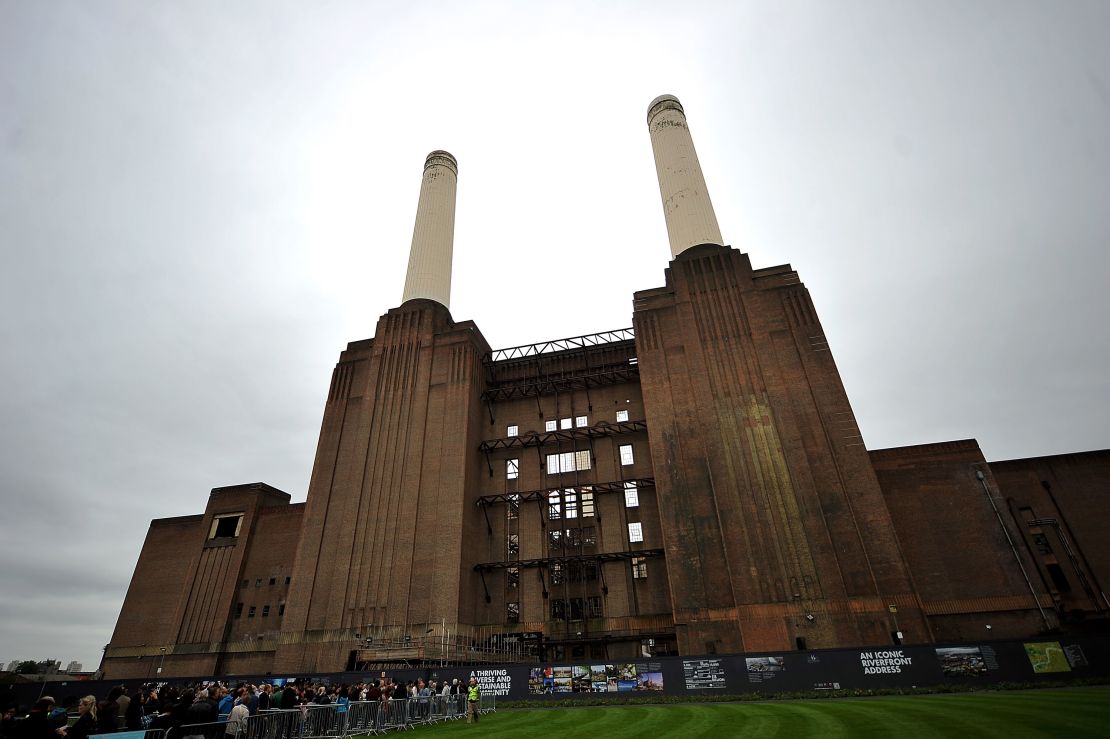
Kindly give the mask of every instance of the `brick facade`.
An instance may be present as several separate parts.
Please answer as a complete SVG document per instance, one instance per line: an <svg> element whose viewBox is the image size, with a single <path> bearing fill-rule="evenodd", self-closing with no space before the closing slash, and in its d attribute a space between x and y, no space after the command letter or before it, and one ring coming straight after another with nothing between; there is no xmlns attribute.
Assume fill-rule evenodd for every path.
<svg viewBox="0 0 1110 739"><path fill-rule="evenodd" d="M746 255L727 247L704 245L685 250L670 263L663 287L635 293L634 331L492 352L473 322L458 322L436 301L413 299L380 317L374 338L348 344L333 372L306 503L291 506L288 495L260 484L215 489L203 515L153 521L102 667L108 677L176 675L333 671L373 658L384 637L454 639L478 646L514 633L541 634L545 657L556 660L756 651L1016 637L1105 623L1108 550L1103 528L1110 451L987 464L974 440L867 452L811 298L789 265L753 270Z"/></svg>

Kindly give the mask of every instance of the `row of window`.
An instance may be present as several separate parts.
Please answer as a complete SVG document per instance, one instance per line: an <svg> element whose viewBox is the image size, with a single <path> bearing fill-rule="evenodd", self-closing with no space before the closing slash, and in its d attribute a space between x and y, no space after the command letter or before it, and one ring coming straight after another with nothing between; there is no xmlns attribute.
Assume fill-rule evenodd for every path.
<svg viewBox="0 0 1110 739"><path fill-rule="evenodd" d="M550 600L550 616L552 620L581 620L585 618L594 618L602 616L602 602L600 596L588 596L584 598L554 599Z"/></svg>
<svg viewBox="0 0 1110 739"><path fill-rule="evenodd" d="M549 419L545 421L545 432L553 432L557 430L565 430L573 428L581 428L589 426L588 416L584 415L569 417L558 419ZM626 422L630 419L628 410L618 410L616 413L616 422ZM506 435L509 437L515 437L519 436L519 425L508 425Z"/></svg>
<svg viewBox="0 0 1110 739"><path fill-rule="evenodd" d="M579 450L570 452L552 454L546 455L546 468L547 474L558 474L577 471L590 470L592 465L590 450ZM619 445L620 462L622 466L629 466L634 464L633 444ZM506 459L506 479L518 479L520 470L520 462L519 458Z"/></svg>
<svg viewBox="0 0 1110 739"><path fill-rule="evenodd" d="M278 577L269 577L268 586L276 586ZM250 579L243 579L241 582L241 588L248 588L250 585ZM263 578L256 578L255 583L255 587L261 587L263 583ZM284 579L284 584L289 585L291 581L291 577L287 576Z"/></svg>
<svg viewBox="0 0 1110 739"><path fill-rule="evenodd" d="M548 493L548 520L584 518L594 517L596 512L594 494L590 488L586 486L580 490L575 488L568 488L564 490L555 490ZM639 506L638 493L638 483L634 481L624 481L625 508L635 508ZM514 499L510 497L507 517L512 520L519 516L519 498Z"/></svg>
<svg viewBox="0 0 1110 739"><path fill-rule="evenodd" d="M592 526L584 526L580 528L549 529L547 533L548 545L551 549L565 548L578 549L585 547L593 547L597 545L597 537L596 528ZM519 533L508 533L507 538L507 560L514 560L520 557ZM643 542L642 522L631 522L627 524L629 543Z"/></svg>
<svg viewBox="0 0 1110 739"><path fill-rule="evenodd" d="M601 596L589 596L585 598L556 599L550 600L550 616L552 620L581 620L585 618L598 618L603 615ZM520 602L508 602L506 606L506 623L520 623Z"/></svg>
<svg viewBox="0 0 1110 739"><path fill-rule="evenodd" d="M238 602L236 606L234 618L239 618L243 615L244 603ZM269 616L271 607L269 604L262 606L261 617L265 618ZM256 606L252 605L248 608L247 618L254 618L256 615ZM278 615L283 617L285 610L285 604L283 603L278 605Z"/></svg>
<svg viewBox="0 0 1110 739"><path fill-rule="evenodd" d="M596 527L590 526L580 528L554 529L548 530L548 540L550 548L558 548L564 546L571 548L597 546Z"/></svg>
<svg viewBox="0 0 1110 739"><path fill-rule="evenodd" d="M559 585L565 581L574 582L582 582L597 581L599 574L599 563L594 561L568 563L565 567L559 563L552 564L549 570L551 585ZM646 557L632 557L631 562L631 572L634 579L647 579L647 566ZM520 584L520 567L508 567L506 571L506 586L510 589L518 589Z"/></svg>

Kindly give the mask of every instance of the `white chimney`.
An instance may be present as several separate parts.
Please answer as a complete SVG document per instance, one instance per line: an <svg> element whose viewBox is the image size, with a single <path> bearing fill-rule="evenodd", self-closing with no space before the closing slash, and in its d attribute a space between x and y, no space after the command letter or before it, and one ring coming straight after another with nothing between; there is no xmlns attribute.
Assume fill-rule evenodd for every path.
<svg viewBox="0 0 1110 739"><path fill-rule="evenodd" d="M681 104L673 95L661 95L649 105L647 119L656 165L658 179L668 232L672 256L676 257L690 247L705 243L723 245L723 241Z"/></svg>
<svg viewBox="0 0 1110 739"><path fill-rule="evenodd" d="M449 152L437 150L428 155L425 163L402 302L419 298L431 299L449 308L457 179L457 162Z"/></svg>

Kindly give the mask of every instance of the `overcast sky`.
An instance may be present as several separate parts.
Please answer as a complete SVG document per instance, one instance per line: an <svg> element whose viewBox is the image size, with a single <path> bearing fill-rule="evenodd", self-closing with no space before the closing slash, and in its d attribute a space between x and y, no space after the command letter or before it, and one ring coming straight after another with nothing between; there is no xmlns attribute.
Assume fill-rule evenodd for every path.
<svg viewBox="0 0 1110 739"><path fill-rule="evenodd" d="M670 254L644 114L654 96L672 92L683 102L725 240L749 253L756 268L790 262L808 285L870 449L974 437L992 460L1110 447L1110 238L1110 2L1086 2L569 2L0 2L0 542L0 658L77 659L94 670L109 639L150 519L202 512L212 487L263 480L304 501L331 370L345 342L371 336L378 316L400 303L424 156L447 148L460 162L451 314L476 321L492 347L503 347L630 326L632 291L661 285Z"/></svg>

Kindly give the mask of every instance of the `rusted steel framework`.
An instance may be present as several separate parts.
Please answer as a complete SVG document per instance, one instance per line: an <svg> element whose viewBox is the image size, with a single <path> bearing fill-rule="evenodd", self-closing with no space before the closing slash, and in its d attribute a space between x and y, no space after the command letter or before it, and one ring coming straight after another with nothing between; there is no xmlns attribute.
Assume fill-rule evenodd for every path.
<svg viewBox="0 0 1110 739"><path fill-rule="evenodd" d="M628 483L634 483L638 489L654 487L656 480L652 477L613 481L555 487L538 490L523 491L516 493L510 493L482 496L477 499L476 504L481 507L503 504L514 502L547 501L549 494L573 489L578 492L608 493L624 491Z"/></svg>
<svg viewBox="0 0 1110 739"><path fill-rule="evenodd" d="M637 364L627 362L594 368L587 372L569 375L536 377L492 387L483 393L483 398L488 401L500 401L545 395L635 381L639 379L639 368Z"/></svg>
<svg viewBox="0 0 1110 739"><path fill-rule="evenodd" d="M474 571L483 572L511 568L546 568L554 564L562 565L585 562L601 562L627 560L644 557L664 557L664 550L659 548L636 551L621 551L579 555L558 556L523 560L512 560L481 563L474 566Z"/></svg>
<svg viewBox="0 0 1110 739"><path fill-rule="evenodd" d="M638 420L614 423L604 422L588 427L565 429L542 433L536 432L523 434L518 436L487 440L479 444L479 451L486 453L500 449L535 447L542 446L550 443L567 442L605 437L614 435L646 431L646 421Z"/></svg>
<svg viewBox="0 0 1110 739"><path fill-rule="evenodd" d="M634 340L634 331L632 327L592 334L502 349L492 351L489 356L488 362L497 362L534 356L542 354L564 351L619 342Z"/></svg>

